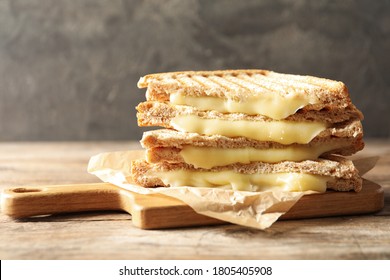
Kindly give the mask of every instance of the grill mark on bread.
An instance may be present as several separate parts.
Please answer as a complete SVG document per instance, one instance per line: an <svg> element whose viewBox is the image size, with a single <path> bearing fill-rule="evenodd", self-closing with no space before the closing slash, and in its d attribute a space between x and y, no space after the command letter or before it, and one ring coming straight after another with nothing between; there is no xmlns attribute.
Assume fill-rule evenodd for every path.
<svg viewBox="0 0 390 280"><path fill-rule="evenodd" d="M205 92L207 92L207 91L210 87L210 80L202 76L194 76L190 78L192 79L198 83L199 85L203 87Z"/></svg>
<svg viewBox="0 0 390 280"><path fill-rule="evenodd" d="M169 101L169 95L174 92L181 91L186 95L193 96L210 96L228 99L232 99L236 101L242 101L248 98L248 96L260 96L264 93L286 95L286 91L291 92L295 91L302 92L306 95L311 95L316 97L320 101L316 104L310 104L304 107L306 110L319 110L324 107L335 108L339 109L353 106L346 87L343 83L322 78L307 76L302 76L287 74L282 74L265 70L224 70L220 71L197 71L165 73L147 75L138 82L138 87L148 87L147 100L164 101ZM246 91L236 85L232 88L227 88L225 84L219 80L227 76L246 80L258 87L254 90ZM256 81L256 75L258 79L266 80L268 84L265 86L260 81ZM360 119L363 119L362 113L355 108L356 112ZM199 79L206 88L192 79ZM293 83L298 83L294 87ZM279 79L280 84L276 83ZM281 86L283 83L285 87Z"/></svg>
<svg viewBox="0 0 390 280"><path fill-rule="evenodd" d="M242 83L246 84L248 88L249 88L251 92L258 92L261 91L257 88L260 86L244 78L245 77L250 78L250 76L246 74L243 75L238 75L233 77L241 83ZM260 87L263 89L264 89L264 87Z"/></svg>
<svg viewBox="0 0 390 280"><path fill-rule="evenodd" d="M241 77L245 80L252 83L257 86L265 89L267 93L270 93L283 92L281 88L277 84L278 89L273 88L275 87L270 87L269 84L263 83L260 82L260 79L256 79L255 77L256 75L250 75L252 76L246 75L242 75L239 77ZM260 77L262 77L262 75L258 75Z"/></svg>
<svg viewBox="0 0 390 280"><path fill-rule="evenodd" d="M246 85L242 85L246 82L243 83L242 80L238 79L237 76L225 76L227 77L223 77L231 83L235 84L236 85L242 89L246 90L250 92L257 90L253 88L253 84L246 83Z"/></svg>
<svg viewBox="0 0 390 280"><path fill-rule="evenodd" d="M225 79L224 81L221 77L215 76L212 77L212 79L209 75L208 79L217 84L221 87L226 90L231 91L231 88L224 83ZM238 86L234 85L235 88Z"/></svg>
<svg viewBox="0 0 390 280"><path fill-rule="evenodd" d="M286 88L300 89L300 90L305 92L308 90L313 91L322 90L320 89L322 88L317 85L312 84L306 81L293 81L290 79L281 78L277 78L273 76L267 76L268 79L273 82L276 83L283 85L287 85Z"/></svg>
<svg viewBox="0 0 390 280"><path fill-rule="evenodd" d="M184 87L188 85L186 83L182 81L183 80L179 78L175 79L179 82L180 86L180 87Z"/></svg>
<svg viewBox="0 0 390 280"><path fill-rule="evenodd" d="M187 87L197 87L201 84L195 80L191 77L184 76L182 77L178 77L175 79L179 81Z"/></svg>

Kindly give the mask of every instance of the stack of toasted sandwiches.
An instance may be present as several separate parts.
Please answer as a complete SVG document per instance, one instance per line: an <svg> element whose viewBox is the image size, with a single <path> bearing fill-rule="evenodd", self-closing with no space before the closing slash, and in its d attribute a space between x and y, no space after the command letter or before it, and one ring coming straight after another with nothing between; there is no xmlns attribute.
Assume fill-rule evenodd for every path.
<svg viewBox="0 0 390 280"><path fill-rule="evenodd" d="M146 149L146 158L132 162L132 175L135 182L143 187L173 186L213 187L247 191L263 191L267 190L300 191L313 190L323 192L327 189L342 191L359 191L362 186L362 180L352 162L344 157L355 153L364 148L362 124L363 115L351 102L346 86L341 82L308 76L282 74L264 70L226 70L220 71L176 72L146 75L138 83L139 88L147 88L145 101L137 106L137 117L139 126L157 126L165 128L145 132L141 141L142 146Z"/></svg>

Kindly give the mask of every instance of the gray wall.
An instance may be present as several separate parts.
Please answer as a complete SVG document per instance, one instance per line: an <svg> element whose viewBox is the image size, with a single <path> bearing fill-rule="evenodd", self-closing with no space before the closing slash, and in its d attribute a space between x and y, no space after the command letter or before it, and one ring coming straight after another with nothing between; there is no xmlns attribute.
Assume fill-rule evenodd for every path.
<svg viewBox="0 0 390 280"><path fill-rule="evenodd" d="M139 140L142 130L137 127L134 107L144 99L144 90L137 89L136 82L144 74L165 71L238 68L260 68L289 73L315 75L343 81L349 88L353 101L365 114L364 128L367 137L390 137L389 89L390 79L390 1L286 1L265 0L257 1L222 1L178 0L158 1L82 0L0 0L0 140L63 140L114 139Z"/></svg>

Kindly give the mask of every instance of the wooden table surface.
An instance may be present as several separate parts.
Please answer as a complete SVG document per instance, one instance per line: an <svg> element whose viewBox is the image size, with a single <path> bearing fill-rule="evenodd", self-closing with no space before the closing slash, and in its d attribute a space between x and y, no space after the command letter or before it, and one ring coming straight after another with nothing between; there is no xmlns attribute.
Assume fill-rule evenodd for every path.
<svg viewBox="0 0 390 280"><path fill-rule="evenodd" d="M0 215L0 259L230 259L390 259L390 140L368 140L364 151L359 153L358 157L377 155L381 156L375 168L364 177L383 186L385 190L385 207L381 212L371 215L338 217L277 222L264 232L235 225L225 225L163 230L141 230L132 225L131 216L126 213L114 212L98 212L69 214L19 220L14 220L4 215ZM140 149L139 143L134 142L39 142L35 143L0 143L0 189L24 185L34 186L56 184L99 182L97 178L87 173L86 169L89 157L101 152L134 149Z"/></svg>

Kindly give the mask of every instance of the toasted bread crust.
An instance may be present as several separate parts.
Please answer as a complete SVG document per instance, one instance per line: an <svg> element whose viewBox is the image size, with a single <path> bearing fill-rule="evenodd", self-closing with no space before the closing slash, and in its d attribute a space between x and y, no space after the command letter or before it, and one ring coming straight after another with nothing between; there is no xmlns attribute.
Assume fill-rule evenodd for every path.
<svg viewBox="0 0 390 280"><path fill-rule="evenodd" d="M169 147L181 149L183 146L190 145L202 147L227 148L225 149L248 147L259 149L264 149L283 148L287 146L276 142L264 141L260 141L243 137L235 137L233 138L220 135L202 135L195 133L184 132L168 129L159 129L145 132L140 142L143 147L147 149L161 147ZM356 152L364 148L362 127L360 121L354 121L349 124L330 129L325 133L321 134L315 138L308 144L295 144L289 145L297 147L308 146L308 147L330 143L345 143L346 146L349 145L351 150Z"/></svg>
<svg viewBox="0 0 390 280"><path fill-rule="evenodd" d="M151 148L146 150L146 161L150 163L158 163L162 162L177 163L184 163L185 161L180 153L182 149L171 147L157 147L155 148ZM329 151L325 152L319 156L324 156L332 154L336 154L346 156L353 155L356 151L356 146L360 147L364 145L362 141L355 143L350 143L344 139L339 139L339 141L335 141L332 143L339 142L341 146L338 148L333 149ZM316 146L318 145L313 145Z"/></svg>
<svg viewBox="0 0 390 280"><path fill-rule="evenodd" d="M287 74L283 74L265 70L255 70L229 70L207 71L191 71L151 74L141 78L138 83L138 87L143 88L147 87L147 91L146 96L148 101L169 101L169 95L178 92L188 96L210 96L241 101L245 101L248 97L276 94L282 96L286 96L290 94L295 94L307 96L318 99L318 104L307 105L304 109L311 110L319 110L323 108L334 109L340 109L348 107L352 104L347 88L344 83L327 79L310 76L306 76Z"/></svg>
<svg viewBox="0 0 390 280"><path fill-rule="evenodd" d="M190 165L183 163L172 164L164 162L157 164L150 164L143 160L136 160L132 162L131 169L133 180L138 184L144 187L166 186L156 174L160 172L166 172L183 169L187 170L198 171L218 172L225 170L232 170L235 172L245 174L255 174L284 173L288 172L303 173L326 176L332 176L335 180L328 183L328 188L340 191L346 191L353 190L357 192L361 190L362 184L362 180L352 162L343 158L330 155L327 159L319 159L315 161L309 160L297 162L286 161L274 164L257 162L248 164L234 164L221 167L215 167L211 169L196 169Z"/></svg>
<svg viewBox="0 0 390 280"><path fill-rule="evenodd" d="M232 121L239 120L247 120L263 122L268 122L273 120L268 117L260 115L249 115L241 113L222 113L215 111L202 111L190 106L178 105L171 105L173 104L163 102L147 101L139 104L136 108L138 112L137 117L139 126L160 126L168 128L172 128L171 121L174 117L182 115L193 115L208 119L219 119ZM361 119L360 112L353 106L343 109L330 111L326 109L323 109L319 111L304 110L302 109L285 119L288 121L317 121L324 122L329 124L342 122L353 119Z"/></svg>
<svg viewBox="0 0 390 280"><path fill-rule="evenodd" d="M140 78L137 84L138 88L145 88L154 81L160 81L166 79L177 79L177 77L206 76L220 76L229 75L248 74L257 74L266 75L272 71L257 69L259 70L253 69L242 69L240 70L225 70L203 71L184 71L170 72L150 74L144 76Z"/></svg>
<svg viewBox="0 0 390 280"><path fill-rule="evenodd" d="M197 86L204 91L204 94L200 89L197 94L221 97L219 94L232 92L236 95L242 91L240 89L250 90L254 94L257 87L246 87L244 81L251 81L255 85L263 88L262 93L265 90L281 94L287 94L294 92L298 89L304 89L306 94L315 93L320 96L322 89L324 94L329 94L340 99L348 98L348 90L343 82L310 76L288 74L284 74L266 70L256 69L240 69L238 70L195 71L172 72L151 74L141 77L137 85L140 89L156 85L159 85L161 89L183 89ZM207 79L216 79L220 82L206 83ZM244 82L240 83L237 79L234 83L235 78L241 78ZM230 87L223 83L224 78ZM200 82L198 79L204 80Z"/></svg>
<svg viewBox="0 0 390 280"><path fill-rule="evenodd" d="M173 129L173 126L170 121L178 114L186 114L191 115L193 109L181 111L177 111L174 109L171 111L164 111L163 108L170 108L172 107L153 106L157 103L144 102L137 107L139 111L137 115L138 119L138 124L141 126L161 126L169 129ZM358 137L363 135L363 130L360 121L356 118L349 121L341 122L330 126L313 139L332 136L337 137ZM198 117L212 118L219 117L226 120L232 119L233 120L241 120L239 119L258 121L260 126L262 122L270 121L270 120L261 116L257 117L249 117L243 114L221 114L217 112L212 113L198 112ZM152 105L152 108L144 108L144 105L148 105ZM241 141L251 141L249 140L241 139L244 137L239 137ZM174 106L175 109L178 106Z"/></svg>

